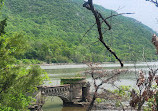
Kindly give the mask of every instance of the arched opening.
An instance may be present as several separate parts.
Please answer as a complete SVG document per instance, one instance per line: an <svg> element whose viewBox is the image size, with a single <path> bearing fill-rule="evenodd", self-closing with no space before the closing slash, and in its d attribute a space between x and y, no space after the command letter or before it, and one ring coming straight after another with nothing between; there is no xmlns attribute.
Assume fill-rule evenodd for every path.
<svg viewBox="0 0 158 111"><path fill-rule="evenodd" d="M42 108L43 111L85 111L86 110L85 107L78 107L72 106L74 107L71 106L63 107L63 100L61 100L65 98L60 99L62 98L55 96L47 96L46 102L45 103Z"/></svg>
<svg viewBox="0 0 158 111"><path fill-rule="evenodd" d="M54 96L47 96L46 99L45 103L42 108L43 111L62 111L63 105L63 101L60 97Z"/></svg>

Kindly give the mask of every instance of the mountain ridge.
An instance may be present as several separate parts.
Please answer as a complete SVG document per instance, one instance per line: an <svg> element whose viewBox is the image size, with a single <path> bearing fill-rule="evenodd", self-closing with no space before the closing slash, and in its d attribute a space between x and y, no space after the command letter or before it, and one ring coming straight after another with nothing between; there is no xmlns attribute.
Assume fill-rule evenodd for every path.
<svg viewBox="0 0 158 111"><path fill-rule="evenodd" d="M115 61L114 57L103 47L101 43L96 43L98 35L97 31L96 26L84 37L83 36L86 31L96 22L91 12L82 7L83 1L81 0L44 0L29 0L25 1L17 0L6 0L4 9L2 13L4 17L8 15L8 26L7 30L13 32L17 31L18 32L24 31L22 32L29 36L30 45L31 47L23 57L27 59L36 59L50 63L51 62L78 62L76 63L85 62L89 62L91 61L96 62ZM133 61L137 60L142 61L142 56L143 51L145 48L146 59L149 60L157 59L155 54L154 47L151 43L151 37L154 32L153 30L139 22L134 19L126 17L121 15L108 20L108 21L112 26L112 30L105 33L104 39L106 42L116 53L123 61ZM96 9L102 13L105 18L111 15L111 10L104 9L103 7L96 5ZM113 11L112 13L117 14ZM105 28L107 26L102 26Z"/></svg>

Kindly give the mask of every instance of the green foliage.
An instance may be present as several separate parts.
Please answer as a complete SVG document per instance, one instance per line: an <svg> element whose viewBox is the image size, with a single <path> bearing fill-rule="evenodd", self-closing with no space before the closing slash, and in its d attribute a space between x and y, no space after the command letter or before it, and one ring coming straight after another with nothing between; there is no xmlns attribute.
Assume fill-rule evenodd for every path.
<svg viewBox="0 0 158 111"><path fill-rule="evenodd" d="M23 59L21 60L17 60L17 63L21 63L21 62L25 64L41 64L43 62L36 59Z"/></svg>
<svg viewBox="0 0 158 111"><path fill-rule="evenodd" d="M19 59L23 57L23 55L26 51L28 48L27 41L23 35L21 34L16 34L18 33L8 35L4 35L5 33L5 29L4 31L6 24L6 19L5 19L0 22L0 111L22 111L27 110L30 103L33 99L32 100L32 95L36 90L38 85L40 85L44 82L42 81L47 78L44 71L38 66L32 66L28 69L23 65L19 62L18 64L17 60L18 62L17 58ZM2 5L2 0L0 0L1 3L0 8Z"/></svg>
<svg viewBox="0 0 158 111"><path fill-rule="evenodd" d="M4 0L0 0L0 11L4 3Z"/></svg>
<svg viewBox="0 0 158 111"><path fill-rule="evenodd" d="M116 95L115 101L116 99L115 104L116 107L121 107L125 105L121 102L126 102L130 99L131 93L130 95L131 86L127 86L121 85L123 86L119 86L118 89L113 90L112 93ZM118 97L117 98L117 96L118 96Z"/></svg>
<svg viewBox="0 0 158 111"><path fill-rule="evenodd" d="M76 83L78 83L86 78L82 77L76 76L78 77L65 78L61 78L61 85L66 84L70 84L78 82Z"/></svg>
<svg viewBox="0 0 158 111"><path fill-rule="evenodd" d="M154 93L152 97L153 98L149 98L145 101L147 101L145 108L144 106L144 111L156 111L157 110L158 102L158 93L157 89L158 91L158 86L157 85L153 85L151 89Z"/></svg>
<svg viewBox="0 0 158 111"><path fill-rule="evenodd" d="M0 24L0 35L2 34L6 34L5 33L4 29L7 24L6 25L6 20L8 19L5 19L1 21Z"/></svg>
<svg viewBox="0 0 158 111"><path fill-rule="evenodd" d="M46 79L47 76L46 76L44 71L38 66L31 66L28 70L27 67L19 63L18 65L17 62L16 58L21 56L25 52L27 47L25 43L27 43L24 38L21 34L15 34L12 36L5 36L7 35L0 36L0 110L7 111L22 110L26 110L32 99L32 93L33 93L37 90L37 86L42 84L44 79Z"/></svg>
<svg viewBox="0 0 158 111"><path fill-rule="evenodd" d="M113 93L118 95L123 98L129 98L130 96L130 92L131 86L119 86L119 88L114 90L113 92L112 90Z"/></svg>
<svg viewBox="0 0 158 111"><path fill-rule="evenodd" d="M101 103L102 99L101 101L101 98L96 98L96 100L94 100L98 103Z"/></svg>
<svg viewBox="0 0 158 111"><path fill-rule="evenodd" d="M28 59L36 59L50 63L69 63L74 62L78 63L85 62L103 62L108 61L115 62L115 58L104 48L102 44L98 42L93 43L98 40L97 37L98 35L96 27L91 30L85 37L82 37L84 34L95 21L95 20L91 12L82 7L83 1L81 0L35 0L37 1L29 0L5 0L5 6L3 10L3 17L7 16L8 20L8 24L7 31L12 32L18 31L19 32L23 31L28 37L30 47L27 51L21 58ZM144 47L145 56L147 60L157 59L154 49L154 47L151 43L151 37L154 32L146 26L133 19L122 16L119 16L112 18L112 21L108 21L112 23L112 31L107 31L104 35L105 41L116 53L123 61L143 61L142 58L143 49ZM111 10L107 10L99 6L95 7L102 13L104 17L111 16ZM114 14L117 12L112 12ZM103 27L106 28L106 26Z"/></svg>
<svg viewBox="0 0 158 111"><path fill-rule="evenodd" d="M105 99L100 98L96 98L95 102L99 104L106 101Z"/></svg>

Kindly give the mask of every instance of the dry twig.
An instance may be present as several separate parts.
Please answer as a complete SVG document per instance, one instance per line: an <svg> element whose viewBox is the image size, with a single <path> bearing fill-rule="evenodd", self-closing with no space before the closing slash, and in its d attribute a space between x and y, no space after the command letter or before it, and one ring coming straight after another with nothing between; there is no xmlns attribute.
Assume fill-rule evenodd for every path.
<svg viewBox="0 0 158 111"><path fill-rule="evenodd" d="M92 109L93 107L96 99L98 96L98 90L101 89L102 89L101 86L106 83L108 83L112 81L116 81L114 80L113 79L118 76L122 73L126 73L128 71L126 70L116 70L110 71L110 73L106 70L100 69L102 68L97 66L99 65L90 63L89 65L88 63L88 65L90 69L90 70L87 71L86 74L89 74L91 77L93 81L94 88L94 92L92 96L92 98L90 104L87 109L87 111L93 110ZM100 83L98 84L97 82L99 79Z"/></svg>
<svg viewBox="0 0 158 111"><path fill-rule="evenodd" d="M87 30L83 37L92 29L92 26L93 28L95 24L97 24L97 27L99 35L99 40L106 48L119 62L121 66L122 67L123 67L123 63L122 62L119 58L114 51L112 51L110 47L104 42L103 38L102 27L101 28L102 23L105 23L108 28L108 30L111 30L111 26L107 21L107 19L111 18L111 17L120 15L125 14L133 14L131 13L124 13L112 15L106 18L105 18L100 14L102 13L100 13L94 8L92 0L88 0L88 2L86 2L83 4L83 8L84 7L91 11L93 14L96 20L96 21L97 22L90 27L91 28Z"/></svg>
<svg viewBox="0 0 158 111"><path fill-rule="evenodd" d="M149 1L155 4L157 8L158 6L158 1L156 0L147 0L145 1Z"/></svg>

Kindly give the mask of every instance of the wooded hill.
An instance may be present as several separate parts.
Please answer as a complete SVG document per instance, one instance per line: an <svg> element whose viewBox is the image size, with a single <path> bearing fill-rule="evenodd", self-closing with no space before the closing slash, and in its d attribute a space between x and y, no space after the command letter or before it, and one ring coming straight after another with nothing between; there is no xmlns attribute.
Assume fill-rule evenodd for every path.
<svg viewBox="0 0 158 111"><path fill-rule="evenodd" d="M85 2L82 0L5 0L5 4L2 11L3 18L8 17L8 25L5 32L14 32L23 33L28 39L30 48L28 49L26 54L17 58L22 59L36 59L42 61L57 63L73 62L76 63L87 62L91 61L95 62L116 61L113 57L100 42L96 42L98 35L97 31L96 26L84 37L83 36L86 31L96 22L91 12L81 6ZM104 35L104 39L106 43L110 46L123 61L131 61L136 60L143 61L143 51L147 60L153 60L157 58L154 46L151 43L151 37L154 32L148 27L139 22L134 19L122 16L118 16L108 20L112 27L112 31L107 31ZM105 18L113 14L117 13L103 8L100 6L96 6L96 9L102 13Z"/></svg>

